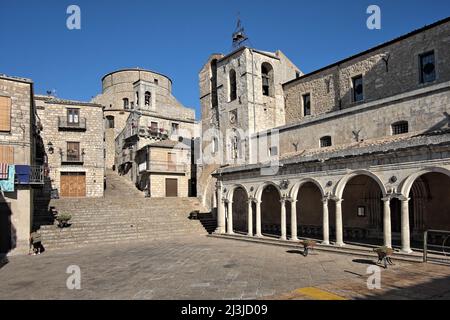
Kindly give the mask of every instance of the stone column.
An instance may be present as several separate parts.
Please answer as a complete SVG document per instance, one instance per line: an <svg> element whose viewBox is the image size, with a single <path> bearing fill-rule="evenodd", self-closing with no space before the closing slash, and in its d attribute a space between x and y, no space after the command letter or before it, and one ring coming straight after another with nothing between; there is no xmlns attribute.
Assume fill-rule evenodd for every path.
<svg viewBox="0 0 450 320"><path fill-rule="evenodd" d="M294 241L298 241L297 230L297 210L296 206L297 200L291 200L291 240Z"/></svg>
<svg viewBox="0 0 450 320"><path fill-rule="evenodd" d="M256 237L262 237L261 226L261 201L256 200L255 202L256 204Z"/></svg>
<svg viewBox="0 0 450 320"><path fill-rule="evenodd" d="M410 247L410 234L409 213L409 198L400 198L401 202L401 238L402 248L401 250L406 253L411 253L412 251Z"/></svg>
<svg viewBox="0 0 450 320"><path fill-rule="evenodd" d="M322 205L323 215L323 240L322 244L327 245L329 245L330 244L329 239L329 219L328 202L328 198L323 198L322 201L323 207Z"/></svg>
<svg viewBox="0 0 450 320"><path fill-rule="evenodd" d="M339 246L344 246L343 237L343 231L342 212L342 199L338 199L335 201L336 207L335 213L336 217L336 221L335 225L336 231L336 245Z"/></svg>
<svg viewBox="0 0 450 320"><path fill-rule="evenodd" d="M252 208L252 204L253 202L250 198L248 201L248 236L253 236L253 223Z"/></svg>
<svg viewBox="0 0 450 320"><path fill-rule="evenodd" d="M217 207L218 205L217 212L217 227L214 233L223 234L226 232L225 225L225 220L226 222L225 215L225 205L224 200L222 197L222 190L220 186L217 191Z"/></svg>
<svg viewBox="0 0 450 320"><path fill-rule="evenodd" d="M287 199L283 198L280 200L281 204L281 240L287 240L286 223L286 204L285 206L286 200Z"/></svg>
<svg viewBox="0 0 450 320"><path fill-rule="evenodd" d="M234 234L233 229L233 220L232 203L233 203L232 201L228 201L227 204L227 218L228 216L227 225L227 233L231 235Z"/></svg>
<svg viewBox="0 0 450 320"><path fill-rule="evenodd" d="M383 227L384 241L384 245L387 247L392 248L392 243L391 222L391 215L390 202L390 198L382 198L383 204L384 204L383 209Z"/></svg>

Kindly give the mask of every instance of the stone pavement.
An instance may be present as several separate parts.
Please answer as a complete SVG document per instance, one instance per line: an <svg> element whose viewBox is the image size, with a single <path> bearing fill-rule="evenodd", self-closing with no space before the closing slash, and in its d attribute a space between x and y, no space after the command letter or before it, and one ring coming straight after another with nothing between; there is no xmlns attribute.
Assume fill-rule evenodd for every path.
<svg viewBox="0 0 450 320"><path fill-rule="evenodd" d="M191 236L181 239L109 246L98 246L81 249L69 248L65 251L47 252L39 256L11 256L8 263L0 268L0 299L228 299L307 299L410 298L450 298L450 267L445 266L399 263L382 273L382 290L368 290L366 284L367 268L373 262L349 256L315 252L304 258L299 251L272 246L197 236ZM66 282L69 275L66 271L70 265L78 265L81 271L81 290L67 290Z"/></svg>

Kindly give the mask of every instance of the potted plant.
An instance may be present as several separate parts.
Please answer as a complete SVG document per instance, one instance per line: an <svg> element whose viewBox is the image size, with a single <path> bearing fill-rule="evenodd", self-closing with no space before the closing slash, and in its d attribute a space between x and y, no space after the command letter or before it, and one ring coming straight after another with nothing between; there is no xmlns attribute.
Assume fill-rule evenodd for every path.
<svg viewBox="0 0 450 320"><path fill-rule="evenodd" d="M312 240L304 240L300 242L303 245L304 249L303 255L306 257L308 254L310 249L313 249L316 244L316 241Z"/></svg>
<svg viewBox="0 0 450 320"><path fill-rule="evenodd" d="M72 217L70 214L66 213L60 213L62 214L58 214L55 219L58 223L58 227L63 228L68 227L69 225L69 221L70 221Z"/></svg>
<svg viewBox="0 0 450 320"><path fill-rule="evenodd" d="M374 248L373 251L377 253L378 257L378 259L377 264L383 262L384 264L384 268L386 269L388 264L390 265L394 265L390 257L391 256L393 255L394 251L393 249L386 246L380 246L382 247Z"/></svg>

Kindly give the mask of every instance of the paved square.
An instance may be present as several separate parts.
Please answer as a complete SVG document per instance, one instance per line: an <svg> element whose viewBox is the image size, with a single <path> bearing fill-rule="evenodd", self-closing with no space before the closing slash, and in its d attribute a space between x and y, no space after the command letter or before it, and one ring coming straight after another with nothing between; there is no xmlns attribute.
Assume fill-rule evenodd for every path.
<svg viewBox="0 0 450 320"><path fill-rule="evenodd" d="M296 251L280 247L204 237L189 237L175 240L94 247L81 249L75 248L57 252L47 252L39 256L10 256L10 262L0 269L0 299L265 299L287 299L378 298L400 297L405 298L450 298L450 268L446 266L399 263L386 271L382 271L382 281L389 278L389 286L383 284L383 289L378 292L368 290L366 285L367 269L371 262L349 256L314 252L305 258ZM65 284L69 275L66 271L72 264L81 268L81 290L69 290ZM417 285L422 285L422 290L417 293Z"/></svg>

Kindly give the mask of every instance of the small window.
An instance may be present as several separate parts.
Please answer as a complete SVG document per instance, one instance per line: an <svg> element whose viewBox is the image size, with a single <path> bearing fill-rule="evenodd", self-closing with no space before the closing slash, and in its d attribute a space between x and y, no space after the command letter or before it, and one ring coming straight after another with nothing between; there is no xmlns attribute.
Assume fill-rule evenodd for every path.
<svg viewBox="0 0 450 320"><path fill-rule="evenodd" d="M363 87L363 79L362 75L358 75L360 76L355 77L352 79L353 91L353 102L359 102L364 100Z"/></svg>
<svg viewBox="0 0 450 320"><path fill-rule="evenodd" d="M325 136L320 139L320 147L323 148L332 146L332 140L330 136Z"/></svg>
<svg viewBox="0 0 450 320"><path fill-rule="evenodd" d="M310 94L306 94L302 96L303 104L303 116L307 116L311 115L311 99Z"/></svg>
<svg viewBox="0 0 450 320"><path fill-rule="evenodd" d="M70 161L79 161L80 159L80 143L78 142L67 142L67 160Z"/></svg>
<svg viewBox="0 0 450 320"><path fill-rule="evenodd" d="M172 134L174 135L178 135L179 129L179 124L177 123L173 123L171 124Z"/></svg>
<svg viewBox="0 0 450 320"><path fill-rule="evenodd" d="M114 116L106 116L106 129L110 129L115 127L114 120Z"/></svg>
<svg viewBox="0 0 450 320"><path fill-rule="evenodd" d="M67 123L70 125L75 125L79 124L79 109L67 109Z"/></svg>
<svg viewBox="0 0 450 320"><path fill-rule="evenodd" d="M150 130L153 132L157 132L158 130L158 124L159 123L155 122L152 121L150 125Z"/></svg>
<svg viewBox="0 0 450 320"><path fill-rule="evenodd" d="M213 137L212 142L212 152L213 154L217 153L219 149L218 144L218 139L217 137Z"/></svg>
<svg viewBox="0 0 450 320"><path fill-rule="evenodd" d="M158 85L159 81L159 80L155 78L154 80L154 84L157 85Z"/></svg>
<svg viewBox="0 0 450 320"><path fill-rule="evenodd" d="M146 91L145 94L145 106L150 106L151 104L151 93L148 91Z"/></svg>
<svg viewBox="0 0 450 320"><path fill-rule="evenodd" d="M128 98L124 98L123 101L123 105L124 109L127 109L125 110L129 109L129 100Z"/></svg>
<svg viewBox="0 0 450 320"><path fill-rule="evenodd" d="M434 51L430 51L432 52L425 53L419 56L420 60L420 79L421 83L425 83L434 81L436 78L435 58Z"/></svg>
<svg viewBox="0 0 450 320"><path fill-rule="evenodd" d="M357 216L360 217L365 217L366 215L366 208L362 206L359 206L357 209Z"/></svg>
<svg viewBox="0 0 450 320"><path fill-rule="evenodd" d="M237 99L237 87L236 78L236 74L235 70L230 70L229 76L230 94L230 101L233 101Z"/></svg>
<svg viewBox="0 0 450 320"><path fill-rule="evenodd" d="M9 97L0 97L0 132L10 132L11 130L11 98Z"/></svg>
<svg viewBox="0 0 450 320"><path fill-rule="evenodd" d="M408 133L409 129L409 126L407 121L402 121L392 124L392 134L395 135L403 134Z"/></svg>
<svg viewBox="0 0 450 320"><path fill-rule="evenodd" d="M139 108L139 93L140 92L136 91L136 107Z"/></svg>
<svg viewBox="0 0 450 320"><path fill-rule="evenodd" d="M269 147L269 157L273 157L278 155L278 147L274 146L273 147Z"/></svg>

